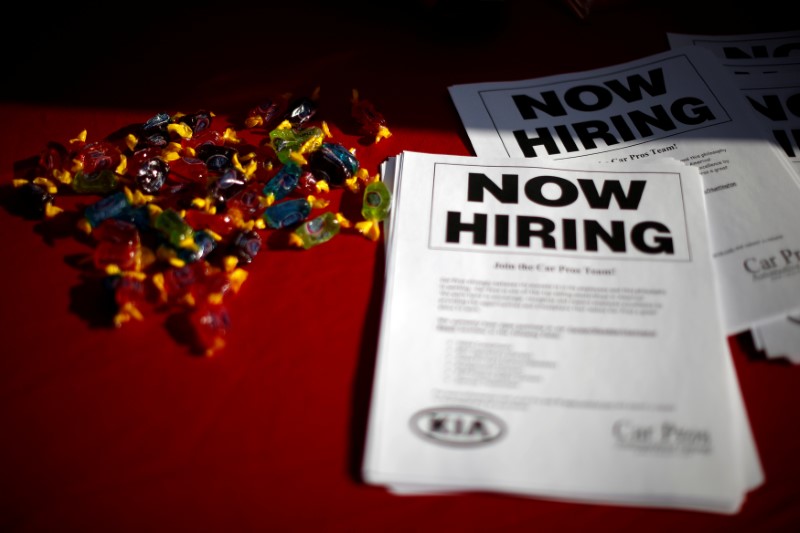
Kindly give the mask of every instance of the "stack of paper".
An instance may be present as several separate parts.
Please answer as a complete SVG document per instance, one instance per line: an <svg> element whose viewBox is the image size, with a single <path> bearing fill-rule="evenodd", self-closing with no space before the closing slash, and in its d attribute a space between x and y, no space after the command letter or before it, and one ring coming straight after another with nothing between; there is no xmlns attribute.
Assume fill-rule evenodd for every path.
<svg viewBox="0 0 800 533"><path fill-rule="evenodd" d="M668 41L672 47L695 46L709 50L732 76L733 82L743 96L747 106L753 109L756 119L765 127L765 136L776 144L800 183L800 31L774 33L716 36L667 33ZM751 326L751 331L756 347L770 358L784 357L795 363L800 363L800 302L792 312L764 318ZM795 284L800 285L800 249L783 246L774 254L761 258L758 263L751 261L748 265L755 275L765 276L771 279L782 277L793 278Z"/></svg>
<svg viewBox="0 0 800 533"><path fill-rule="evenodd" d="M400 493L427 493L488 490L543 498L680 508L732 513L739 509L747 491L763 482L761 470L721 324L709 250L701 181L697 168L666 160L658 165L634 162L622 167L490 157L470 158L405 152L384 169L395 193L387 257L386 292L364 466L365 479Z"/></svg>
<svg viewBox="0 0 800 533"><path fill-rule="evenodd" d="M767 136L730 76L711 52L696 46L688 46L621 65L592 71L530 80L454 86L449 89L477 155L523 157L538 160L567 160L624 165L669 157L697 167L702 175L710 228L710 243L720 295L725 330L729 335L747 331L766 320L795 312L800 301L800 253L800 190L785 157ZM787 268L771 268L784 255Z"/></svg>
<svg viewBox="0 0 800 533"><path fill-rule="evenodd" d="M478 157L403 153L385 163L382 174L394 191L393 215L386 225L387 251L386 291L364 465L365 480L403 494L488 490L533 497L736 513L749 491L763 482L763 474L727 346L727 336L751 330L758 346L769 353L790 355L798 345L783 322L800 323L800 181L796 159L797 127L777 134L764 121L798 112L794 92L764 93L765 64L738 64L736 72L749 72L746 84L711 51L673 36L674 50L604 69L535 79L452 86L449 91ZM786 58L780 71L793 78L795 69Z"/></svg>

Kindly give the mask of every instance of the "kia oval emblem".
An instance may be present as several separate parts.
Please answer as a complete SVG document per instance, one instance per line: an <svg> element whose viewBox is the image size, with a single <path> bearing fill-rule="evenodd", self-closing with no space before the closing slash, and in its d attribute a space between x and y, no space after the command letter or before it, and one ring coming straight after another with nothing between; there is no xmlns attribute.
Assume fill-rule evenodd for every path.
<svg viewBox="0 0 800 533"><path fill-rule="evenodd" d="M506 424L498 417L490 413L467 407L449 406L421 410L413 415L410 420L410 425L413 432L424 439L443 445L461 447L472 447L488 444L499 439L506 431Z"/></svg>

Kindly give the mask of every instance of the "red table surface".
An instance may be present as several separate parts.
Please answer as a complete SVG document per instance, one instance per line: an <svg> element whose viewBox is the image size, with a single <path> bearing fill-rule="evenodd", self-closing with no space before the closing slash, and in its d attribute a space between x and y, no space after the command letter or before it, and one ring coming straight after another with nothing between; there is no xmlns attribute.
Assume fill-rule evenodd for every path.
<svg viewBox="0 0 800 533"><path fill-rule="evenodd" d="M113 15L100 6L51 8L47 14L29 6L3 37L5 81L0 96L0 181L2 185L0 287L0 429L0 531L483 531L605 529L619 531L701 529L709 531L790 530L800 527L800 424L800 367L759 356L747 335L728 339L766 476L737 515L571 503L485 493L441 496L398 496L360 482L359 473L382 300L384 256L381 244L350 232L307 252L267 243L248 269L249 277L230 305L232 324L225 349L212 357L195 357L182 340L180 326L169 314L150 311L143 321L110 328L96 288L81 277L80 261L92 250L64 224L25 219L15 214L10 184L19 165L38 154L48 141L67 141L85 128L93 140L156 114L212 110L219 122L242 114L264 99L288 92L299 96L320 86L320 114L335 127L341 142L355 146L363 166L374 172L384 158L404 150L471 155L471 147L446 89L451 84L521 79L601 67L668 50L666 32L726 34L791 30L796 19L781 2L759 2L737 7L723 2L629 2L580 20L561 2L450 2L302 3L295 6L231 6L203 1L190 9L126 6L127 13ZM349 116L349 96L354 87L386 116L393 136L374 146L361 146ZM341 190L331 197L345 203Z"/></svg>

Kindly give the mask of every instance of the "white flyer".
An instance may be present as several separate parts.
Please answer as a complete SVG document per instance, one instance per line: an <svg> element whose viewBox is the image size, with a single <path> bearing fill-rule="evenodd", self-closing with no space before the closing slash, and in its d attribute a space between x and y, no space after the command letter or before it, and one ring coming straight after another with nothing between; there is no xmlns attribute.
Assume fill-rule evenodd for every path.
<svg viewBox="0 0 800 533"><path fill-rule="evenodd" d="M668 40L673 48L690 45L706 48L717 56L721 65L731 73L747 103L755 112L756 117L765 126L768 136L777 144L791 166L800 186L800 31L790 32L718 36L668 33ZM800 304L793 313L771 318L752 327L752 335L757 348L770 358L783 357L795 363L800 363L800 326L798 320L800 309ZM770 266L793 264L779 254L765 259Z"/></svg>
<svg viewBox="0 0 800 533"><path fill-rule="evenodd" d="M450 93L478 157L486 156L628 164L672 156L699 169L704 185L714 261L726 332L731 335L747 330L754 324L792 312L800 300L800 262L793 259L800 246L800 191L791 168L775 144L769 140L728 73L711 52L693 45L607 68L529 80L450 86ZM791 257L791 263L771 266L770 257Z"/></svg>
<svg viewBox="0 0 800 533"><path fill-rule="evenodd" d="M699 46L711 52L718 58L720 65L730 73L749 106L755 111L757 119L761 121L767 129L770 136L790 162L800 181L800 31L719 36L666 33L672 49L687 46Z"/></svg>
<svg viewBox="0 0 800 533"><path fill-rule="evenodd" d="M722 327L709 252L702 186L697 168L671 162L600 167L576 161L561 162L518 158L477 158L403 152L393 166L394 202L387 256L386 288L363 468L365 481L412 494L481 490L552 499L691 509L723 513L737 513L748 491L764 481Z"/></svg>
<svg viewBox="0 0 800 533"><path fill-rule="evenodd" d="M773 64L780 64L787 60L800 58L800 31L753 33L745 34L719 35L688 34L671 32L667 33L668 42L672 48L679 48L685 46L696 46L704 48L728 64L739 62L749 63L760 60L764 65Z"/></svg>
<svg viewBox="0 0 800 533"><path fill-rule="evenodd" d="M800 61L771 67L766 71L760 69L756 75L752 69L743 69L739 67L731 67L731 71L734 75L741 93L765 128L768 135L780 149L781 154L785 157L794 171L798 185L800 185Z"/></svg>

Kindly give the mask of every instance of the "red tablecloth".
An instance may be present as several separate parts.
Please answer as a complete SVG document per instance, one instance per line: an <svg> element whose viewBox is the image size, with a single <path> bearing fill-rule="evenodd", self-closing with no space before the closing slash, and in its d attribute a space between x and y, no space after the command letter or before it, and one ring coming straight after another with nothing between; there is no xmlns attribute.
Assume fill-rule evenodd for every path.
<svg viewBox="0 0 800 533"><path fill-rule="evenodd" d="M778 2L758 2L745 9L718 2L629 3L579 19L561 1L544 2L358 2L346 8L334 2L245 8L204 1L189 8L125 5L118 16L101 8L54 7L46 14L28 6L3 39L5 80L0 95L0 181L2 185L0 287L0 488L0 528L4 531L433 531L553 530L586 528L616 530L789 530L800 526L800 426L798 422L800 367L761 358L746 335L729 342L767 479L736 516L560 502L497 495L397 496L360 482L359 471L381 308L384 258L381 244L349 232L313 250L301 251L267 239L230 307L232 326L225 349L211 358L194 356L185 341L184 323L170 314L148 310L144 320L110 328L99 285L85 278L82 262L92 250L70 224L29 220L14 214L12 182L16 170L51 141L66 142L83 129L95 140L160 112L214 111L217 121L233 120L264 99L289 92L301 96L320 86L320 112L373 173L385 157L407 150L469 155L471 148L446 90L450 84L528 78L611 65L668 49L665 31L724 34L787 30L796 19ZM374 146L361 145L349 114L349 97L354 87L386 116L393 136ZM337 190L331 198L346 204L347 195Z"/></svg>

